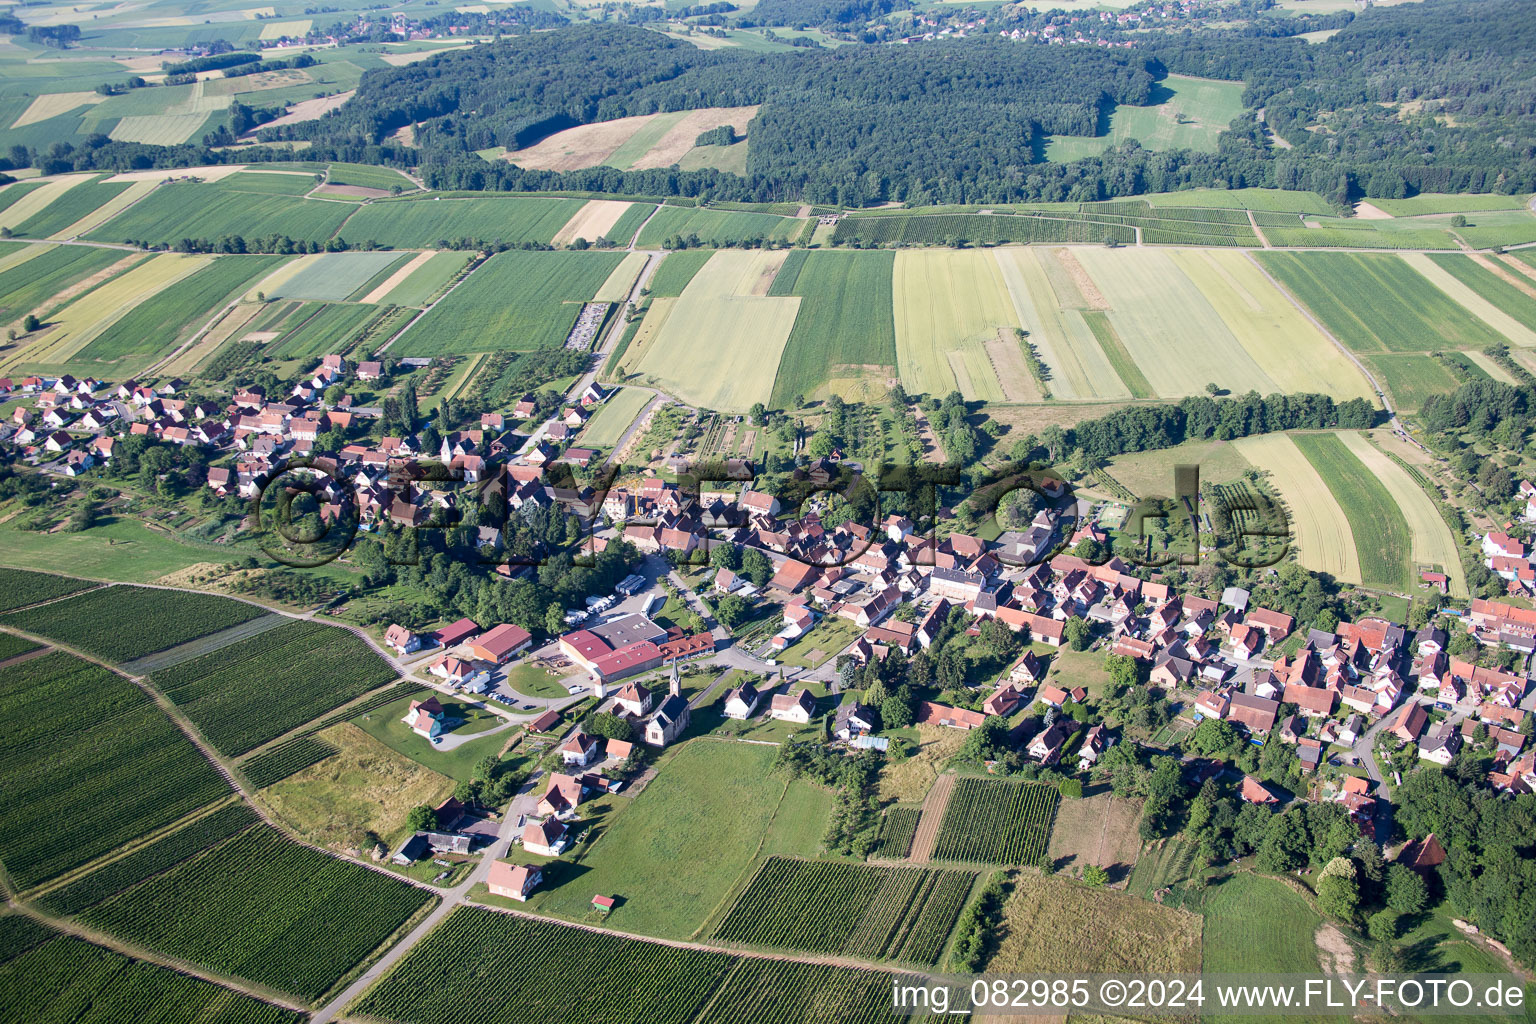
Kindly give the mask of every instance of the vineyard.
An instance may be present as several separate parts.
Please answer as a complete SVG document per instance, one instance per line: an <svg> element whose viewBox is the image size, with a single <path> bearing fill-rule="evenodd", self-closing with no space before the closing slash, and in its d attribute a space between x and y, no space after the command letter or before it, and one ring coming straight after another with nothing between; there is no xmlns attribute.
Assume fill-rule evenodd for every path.
<svg viewBox="0 0 1536 1024"><path fill-rule="evenodd" d="M1135 242L1135 230L1125 225L1095 223L1068 215L1050 218L1028 215L932 215L847 216L838 220L832 242L837 245L852 244L872 245L891 244L953 244L964 241L975 244L1080 243L1102 243L1108 238L1127 245Z"/></svg>
<svg viewBox="0 0 1536 1024"><path fill-rule="evenodd" d="M915 1024L935 1018L898 1014L892 1008L892 976L882 971L754 958L742 958L697 1024Z"/></svg>
<svg viewBox="0 0 1536 1024"><path fill-rule="evenodd" d="M532 1021L559 1021L563 1024L612 1024L617 1021L680 1024L694 1020L735 960L728 954L685 949L595 933L561 925L471 908L458 908L348 1012L421 1024L460 1024L468 1020L492 1024Z"/></svg>
<svg viewBox="0 0 1536 1024"><path fill-rule="evenodd" d="M221 972L286 991L308 1000L317 999L434 897L410 884L296 844L274 829L258 825L88 910L80 919L122 939Z"/></svg>
<svg viewBox="0 0 1536 1024"><path fill-rule="evenodd" d="M8 611L71 594L98 585L93 581L17 569L0 568L0 611Z"/></svg>
<svg viewBox="0 0 1536 1024"><path fill-rule="evenodd" d="M1058 790L1054 786L963 777L958 780L941 823L934 854L936 859L1019 865L1033 865L1046 851L1059 798Z"/></svg>
<svg viewBox="0 0 1536 1024"><path fill-rule="evenodd" d="M0 1020L49 1022L53 1024L101 1024L134 1021L196 1021L200 1024L302 1024L306 1016L147 962L137 961L73 937L61 936L31 946L0 965Z"/></svg>
<svg viewBox="0 0 1536 1024"><path fill-rule="evenodd" d="M123 586L104 587L42 608L10 614L0 620L7 625L54 640L112 662L125 662L196 639L268 613L262 608L229 599L181 591Z"/></svg>
<svg viewBox="0 0 1536 1024"><path fill-rule="evenodd" d="M151 682L177 704L220 751L231 756L244 753L394 678L393 669L352 632L308 621L291 621L258 635L153 674Z"/></svg>
<svg viewBox="0 0 1536 1024"><path fill-rule="evenodd" d="M37 649L39 645L28 639L10 634L0 633L0 660L7 660L29 651Z"/></svg>
<svg viewBox="0 0 1536 1024"><path fill-rule="evenodd" d="M928 965L935 964L976 877L968 871L938 871L914 867L892 868L824 861L804 861L775 857L766 861L714 934L721 940L859 957L867 960L895 959Z"/></svg>
<svg viewBox="0 0 1536 1024"><path fill-rule="evenodd" d="M0 720L6 722L5 744L0 753L0 855L16 884L23 889L71 870L135 838L165 826L228 793L224 780L149 698L135 685L104 669L62 653L51 653L0 670Z"/></svg>
<svg viewBox="0 0 1536 1024"><path fill-rule="evenodd" d="M256 789L262 789L337 754L337 748L322 740L306 735L289 740L264 753L252 758L241 765L240 769L251 786Z"/></svg>
<svg viewBox="0 0 1536 1024"><path fill-rule="evenodd" d="M232 803L126 856L105 865L77 880L47 893L35 900L38 907L52 914L65 917L76 914L117 894L232 836L259 820L256 814L246 803Z"/></svg>
<svg viewBox="0 0 1536 1024"><path fill-rule="evenodd" d="M917 807L892 807L886 813L883 820L879 837L879 855L886 858L901 859L908 857L921 813L921 809Z"/></svg>
<svg viewBox="0 0 1536 1024"><path fill-rule="evenodd" d="M311 734L322 732L333 725L352 720L393 702L401 697L421 690L420 684L407 681L401 681L372 695L367 698L321 720L307 729L306 733Z"/></svg>

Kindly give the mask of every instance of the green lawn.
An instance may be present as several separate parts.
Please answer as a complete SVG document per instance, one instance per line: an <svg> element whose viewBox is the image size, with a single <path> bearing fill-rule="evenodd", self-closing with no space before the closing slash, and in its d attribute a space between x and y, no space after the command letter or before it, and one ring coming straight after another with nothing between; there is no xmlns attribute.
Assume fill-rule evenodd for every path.
<svg viewBox="0 0 1536 1024"><path fill-rule="evenodd" d="M1212 886L1201 909L1205 918L1202 970L1207 973L1239 973L1256 972L1316 974L1320 969L1314 935L1321 921L1303 897L1278 880L1240 872ZM1207 1013L1202 1019L1213 1024L1228 1020L1236 1022L1279 1021L1295 1022L1303 1018L1294 1017L1225 1016Z"/></svg>
<svg viewBox="0 0 1536 1024"><path fill-rule="evenodd" d="M678 747L662 761L658 776L625 807L621 807L600 836L571 859L562 859L545 866L546 889L529 902L530 909L574 920L587 919L593 894L618 896L620 903L606 921L616 929L683 940L696 932L753 864L760 844L770 840L779 851L815 852L810 844L825 821L828 804L801 793L787 799L788 779L770 772L777 748L698 738Z"/></svg>
<svg viewBox="0 0 1536 1024"><path fill-rule="evenodd" d="M1318 471L1347 517L1355 540L1364 584L1398 590L1407 587L1411 534L1402 511L1380 480L1351 453L1336 435L1325 433L1303 433L1292 435L1297 446Z"/></svg>
<svg viewBox="0 0 1536 1024"><path fill-rule="evenodd" d="M1170 75L1153 88L1152 103L1145 106L1119 105L1110 114L1106 133L1094 136L1049 136L1045 148L1046 158L1052 162L1066 162L1099 155L1109 146L1134 138L1146 149L1156 151L1186 148L1215 153L1217 136L1243 109L1242 99L1243 83Z"/></svg>
<svg viewBox="0 0 1536 1024"><path fill-rule="evenodd" d="M820 619L811 630L795 641L775 659L776 664L814 669L834 657L863 633L863 629L850 620L830 615ZM812 662L810 655L818 650L822 654Z"/></svg>
<svg viewBox="0 0 1536 1024"><path fill-rule="evenodd" d="M542 698L562 698L569 695L565 683L569 677L552 676L544 669L526 662L511 667L507 674L508 683L513 690L526 696Z"/></svg>
<svg viewBox="0 0 1536 1024"><path fill-rule="evenodd" d="M1367 356L1362 358L1391 397L1395 408L1405 412L1417 411L1430 395L1447 394L1456 390L1461 382L1441 362L1426 354L1416 353L1392 353Z"/></svg>
<svg viewBox="0 0 1536 1024"><path fill-rule="evenodd" d="M435 771L460 781L472 779L475 765L486 756L496 755L512 736L512 730L507 730L466 743L452 750L441 750L406 726L402 720L408 712L411 702L434 694L451 715L458 714L465 719L464 723L444 735L482 733L506 721L488 710L468 706L460 699L432 691L424 690L381 707L354 720L355 724L397 752Z"/></svg>
<svg viewBox="0 0 1536 1024"><path fill-rule="evenodd" d="M589 421L581 438L583 444L599 448L609 448L616 444L625 431L653 397L649 391L633 388L624 388L610 398Z"/></svg>

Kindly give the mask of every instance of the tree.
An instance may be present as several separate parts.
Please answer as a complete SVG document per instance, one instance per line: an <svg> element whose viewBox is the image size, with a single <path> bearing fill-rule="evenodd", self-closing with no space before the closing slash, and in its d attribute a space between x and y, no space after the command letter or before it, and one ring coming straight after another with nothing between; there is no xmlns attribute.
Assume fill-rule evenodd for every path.
<svg viewBox="0 0 1536 1024"><path fill-rule="evenodd" d="M737 595L731 594L723 597L717 602L715 613L717 620L728 629L732 629L747 617L751 610L751 605L743 598Z"/></svg>
<svg viewBox="0 0 1536 1024"><path fill-rule="evenodd" d="M1339 856L1329 861L1320 874L1316 887L1319 908L1325 913L1340 920L1352 922L1356 917L1360 898L1356 866L1348 857Z"/></svg>
<svg viewBox="0 0 1536 1024"><path fill-rule="evenodd" d="M741 558L741 571L755 585L760 587L766 584L773 576L773 565L766 555L758 548L752 547L746 549Z"/></svg>
<svg viewBox="0 0 1536 1024"><path fill-rule="evenodd" d="M1064 636L1072 650L1080 652L1087 650L1092 641L1092 635L1091 630L1087 622L1078 616L1073 616L1066 621L1064 628Z"/></svg>
<svg viewBox="0 0 1536 1024"><path fill-rule="evenodd" d="M710 552L710 565L717 569L739 570L741 564L741 552L737 545L730 543L720 543L712 546Z"/></svg>
<svg viewBox="0 0 1536 1024"><path fill-rule="evenodd" d="M1424 910L1429 904L1429 890L1424 880L1417 872L1403 864L1394 863L1387 868L1386 899L1387 906L1401 914L1416 914Z"/></svg>
<svg viewBox="0 0 1536 1024"><path fill-rule="evenodd" d="M886 728L895 729L911 725L915 718L912 693L909 687L904 684L893 693L887 694L880 707L881 720Z"/></svg>
<svg viewBox="0 0 1536 1024"><path fill-rule="evenodd" d="M1084 869L1082 877L1085 884L1094 887L1103 887L1109 880L1108 872L1101 866L1090 864Z"/></svg>
<svg viewBox="0 0 1536 1024"><path fill-rule="evenodd" d="M26 333L34 332L40 328L41 322L38 317L32 314L27 314L23 320L23 331Z"/></svg>
<svg viewBox="0 0 1536 1024"><path fill-rule="evenodd" d="M418 805L409 812L407 823L410 828L415 831L434 831L440 826L435 809L427 805Z"/></svg>
<svg viewBox="0 0 1536 1024"><path fill-rule="evenodd" d="M1378 942L1390 942L1396 939L1398 934L1398 914L1390 908L1379 911L1368 918L1367 923L1367 932L1371 939Z"/></svg>
<svg viewBox="0 0 1536 1024"><path fill-rule="evenodd" d="M765 406L761 401L753 404L748 413L750 419L753 424L757 426L761 426L765 425L767 418L767 411Z"/></svg>

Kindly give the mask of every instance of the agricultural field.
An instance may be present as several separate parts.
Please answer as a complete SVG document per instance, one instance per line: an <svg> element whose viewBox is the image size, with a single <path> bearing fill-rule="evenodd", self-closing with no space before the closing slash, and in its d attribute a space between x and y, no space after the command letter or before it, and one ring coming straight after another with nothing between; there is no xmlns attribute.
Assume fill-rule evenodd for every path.
<svg viewBox="0 0 1536 1024"><path fill-rule="evenodd" d="M892 287L895 298L894 323L897 359L902 383L907 392L941 397L957 388L967 400L1000 401L1004 397L984 345L1001 329L1017 327L1016 315L996 259L986 250L937 251L933 250L902 251L896 254Z"/></svg>
<svg viewBox="0 0 1536 1024"><path fill-rule="evenodd" d="M109 661L123 663L196 639L267 614L261 607L225 598L176 590L115 586L102 588L40 608L12 613L0 620L7 626L39 635ZM131 608L132 626L124 629L122 617Z"/></svg>
<svg viewBox="0 0 1536 1024"><path fill-rule="evenodd" d="M215 748L230 756L244 753L394 678L394 669L357 636L347 630L307 621L293 620L254 636L154 673L150 681L184 711Z"/></svg>
<svg viewBox="0 0 1536 1024"><path fill-rule="evenodd" d="M525 148L505 154L504 158L521 167L540 170L573 170L605 165L623 169L663 168L678 162L694 147L694 140L707 129L730 124L738 135L744 135L757 106L734 108L708 108L635 116L581 125L552 134Z"/></svg>
<svg viewBox="0 0 1536 1024"><path fill-rule="evenodd" d="M0 257L0 315L9 320L19 320L25 312L44 313L44 303L56 302L55 297L79 281L84 281L121 261L145 259L119 251L80 246L27 245L19 243L7 243L7 248Z"/></svg>
<svg viewBox="0 0 1536 1024"><path fill-rule="evenodd" d="M94 581L18 569L0 568L0 613L66 596L97 585Z"/></svg>
<svg viewBox="0 0 1536 1024"><path fill-rule="evenodd" d="M656 248L672 237L690 240L691 247L730 244L758 238L779 241L795 241L812 222L773 214L663 205L650 219L640 233L638 243L640 248Z"/></svg>
<svg viewBox="0 0 1536 1024"><path fill-rule="evenodd" d="M1316 973L1321 969L1315 935L1323 921L1304 898L1280 880L1241 871L1215 883L1204 897L1201 911L1204 918L1204 946L1201 971L1212 973L1274 972L1279 973ZM1211 1014L1208 1019L1225 1024L1232 1022L1275 1021L1294 1018L1240 1016Z"/></svg>
<svg viewBox="0 0 1536 1024"><path fill-rule="evenodd" d="M69 227L129 189L130 182L112 182L99 177L94 180L74 186L29 218L13 227L14 234L26 238L49 238Z"/></svg>
<svg viewBox="0 0 1536 1024"><path fill-rule="evenodd" d="M649 260L645 253L635 252L626 255L622 261L595 292L593 297L596 302L621 303L627 300L641 271Z"/></svg>
<svg viewBox="0 0 1536 1024"><path fill-rule="evenodd" d="M421 356L507 350L520 351L561 347L580 311L624 258L624 253L504 251L491 257L400 337L391 350L392 354Z"/></svg>
<svg viewBox="0 0 1536 1024"><path fill-rule="evenodd" d="M0 226L18 233L20 226L39 214L65 196L71 190L93 180L94 176L90 174L68 174L47 179L39 183L31 182L5 189L0 195L14 194L15 198L0 207Z"/></svg>
<svg viewBox="0 0 1536 1024"><path fill-rule="evenodd" d="M650 295L657 298L669 297L674 298L679 297L693 277L714 255L714 250L704 249L690 249L668 252L648 282L647 290Z"/></svg>
<svg viewBox="0 0 1536 1024"><path fill-rule="evenodd" d="M249 239L280 235L301 241L323 242L332 237L358 206L354 203L314 200L281 194L262 194L244 191L221 182L174 182L158 186L154 192L85 236L93 241L141 242L173 244L183 238L214 239L235 234ZM360 241L368 239L367 234L351 232Z"/></svg>
<svg viewBox="0 0 1536 1024"><path fill-rule="evenodd" d="M247 803L236 801L180 826L173 831L60 887L48 891L36 899L37 905L51 914L65 917L75 915L141 882L238 833L261 820Z"/></svg>
<svg viewBox="0 0 1536 1024"><path fill-rule="evenodd" d="M795 822L778 820L778 809L791 806L785 794L790 787L810 787L806 782L789 782L768 772L776 748L700 739L688 742L662 762L659 775L636 798L611 797L618 809L598 841L575 858L552 862L545 867L547 891L534 894L529 905L539 912L580 921L586 917L593 892L621 893L625 898L608 918L614 928L675 939L691 936L752 866L754 849L765 834L794 828ZM794 802L802 814L824 821L831 795L816 791L820 798ZM817 833L797 849L787 841L781 849L785 854L814 855L821 836Z"/></svg>
<svg viewBox="0 0 1536 1024"><path fill-rule="evenodd" d="M1363 584L1401 591L1409 587L1409 562L1412 538L1404 515L1386 488L1339 436L1325 433L1293 434L1295 445L1316 469L1347 518L1355 541Z"/></svg>
<svg viewBox="0 0 1536 1024"><path fill-rule="evenodd" d="M357 303L310 303L282 322L283 331L278 338L264 347L263 353L277 358L313 360L327 354L345 352L361 337L365 328L380 312L380 307Z"/></svg>
<svg viewBox="0 0 1536 1024"><path fill-rule="evenodd" d="M885 811L880 830L879 855L886 858L903 859L909 855L921 812L920 807L900 807L894 806Z"/></svg>
<svg viewBox="0 0 1536 1024"><path fill-rule="evenodd" d="M1391 398L1394 409L1404 412L1416 412L1429 396L1447 394L1455 390L1462 381L1442 362L1425 353L1387 353L1361 357L1363 361Z"/></svg>
<svg viewBox="0 0 1536 1024"><path fill-rule="evenodd" d="M728 954L666 946L463 906L455 910L348 1011L377 1019L432 1024L459 1024L470 1014L485 1024L557 1019L568 1024L608 1024L625 1019L653 1024L686 1024L694 1019L738 960ZM580 978L580 997L574 999L569 985L572 978Z"/></svg>
<svg viewBox="0 0 1536 1024"><path fill-rule="evenodd" d="M1086 887L1059 876L1043 876L1031 870L1014 874L1012 891L1004 905L1000 944L984 968L988 973L1192 973L1200 970L1202 927L1200 916L1117 891Z"/></svg>
<svg viewBox="0 0 1536 1024"><path fill-rule="evenodd" d="M377 276L406 263L413 255L385 251L314 254L298 257L254 285L270 299L297 299L342 301L352 297Z"/></svg>
<svg viewBox="0 0 1536 1024"><path fill-rule="evenodd" d="M980 245L1047 243L1102 243L1109 240L1131 245L1137 240L1134 228L1125 225L1086 220L1072 213L1042 216L1035 214L1014 216L967 214L898 213L884 214L847 215L839 218L832 234L832 244L884 245L894 243L909 245L953 245L963 242Z"/></svg>
<svg viewBox="0 0 1536 1024"><path fill-rule="evenodd" d="M1451 229L1447 228L1473 248L1484 249L1507 246L1523 245L1536 241L1536 213L1528 210L1487 212L1471 216L1469 226Z"/></svg>
<svg viewBox="0 0 1536 1024"><path fill-rule="evenodd" d="M892 975L880 971L758 958L740 958L714 1000L699 1018L697 1024L785 1024L789 1022L852 1024L916 1024L933 1021L934 1017L899 1015L892 1010Z"/></svg>
<svg viewBox="0 0 1536 1024"><path fill-rule="evenodd" d="M1445 285L1440 286L1513 340L1530 335L1532 328L1536 328L1536 283L1512 270L1503 262L1490 257L1445 255L1435 254L1425 258L1487 304L1491 304L1507 320L1511 319L1519 326L1513 335L1504 323L1494 321Z"/></svg>
<svg viewBox="0 0 1536 1024"><path fill-rule="evenodd" d="M641 382L657 382L692 404L723 411L744 412L754 403L770 401L776 371L791 333L801 299L794 297L771 297L767 292L788 254L784 251L722 250L715 253L666 312L665 320L652 338L643 327L625 354L625 371L638 374ZM647 318L659 315L655 303Z"/></svg>
<svg viewBox="0 0 1536 1024"><path fill-rule="evenodd" d="M1371 205L1395 217L1405 217L1432 214L1449 214L1504 210L1519 210L1525 208L1530 197L1526 195L1422 193L1416 196L1400 199L1369 199Z"/></svg>
<svg viewBox="0 0 1536 1024"><path fill-rule="evenodd" d="M1341 432L1335 436L1384 487L1406 521L1410 537L1409 554L1413 568L1431 568L1448 574L1452 596L1465 596L1467 592L1457 541L1431 497L1409 471L1371 443L1366 434L1358 432ZM1409 581L1410 585L1416 578L1416 571Z"/></svg>
<svg viewBox="0 0 1536 1024"><path fill-rule="evenodd" d="M1501 341L1500 335L1431 284L1400 257L1388 254L1263 252L1254 257L1345 344L1358 353L1433 351L1448 348L1483 348Z"/></svg>
<svg viewBox="0 0 1536 1024"><path fill-rule="evenodd" d="M1016 314L1049 372L1047 382L1055 399L1124 398L1133 396L1124 376L1141 377L1140 371L1128 357L1118 367L1101 343L1088 314L1108 307L1079 263L1074 249L1006 248L993 251ZM1106 320L1103 328L1114 331Z"/></svg>
<svg viewBox="0 0 1536 1024"><path fill-rule="evenodd" d="M1536 347L1536 331L1506 310L1505 304L1492 301L1485 294L1491 291L1514 300L1517 307L1528 315L1536 309L1536 299L1471 262L1471 257L1405 253L1399 257L1434 286L1453 300L1474 317L1505 338L1514 346L1524 348Z"/></svg>
<svg viewBox="0 0 1536 1024"><path fill-rule="evenodd" d="M1044 156L1052 162L1066 162L1099 155L1109 146L1134 138L1146 149L1159 152L1176 149L1191 149L1215 153L1217 135L1226 129L1229 122L1243 112L1243 83L1169 75L1153 89L1152 102L1145 106L1118 105L1109 116L1107 129L1092 137L1059 135L1045 137Z"/></svg>
<svg viewBox="0 0 1536 1024"><path fill-rule="evenodd" d="M468 263L473 255L465 252L445 251L430 254L428 259L419 264L414 261L402 269L411 271L383 294L376 292L365 297L365 301L419 307L424 306L449 285Z"/></svg>
<svg viewBox="0 0 1536 1024"><path fill-rule="evenodd" d="M389 190L396 186L406 190L413 190L418 186L401 172L392 168L370 165L346 163L332 163L327 170L327 183L385 190Z"/></svg>
<svg viewBox="0 0 1536 1024"><path fill-rule="evenodd" d="M68 358L70 362L83 364L106 363L114 364L96 372L124 376L148 365L154 358L168 353L175 345L202 328L212 314L247 283L282 260L280 256L216 256L212 263L177 281L132 308ZM90 296L80 300L83 305L92 302Z"/></svg>
<svg viewBox="0 0 1536 1024"><path fill-rule="evenodd" d="M610 397L590 420L581 436L582 444L599 448L609 448L616 444L624 432L654 396L642 389L625 388Z"/></svg>
<svg viewBox="0 0 1536 1024"><path fill-rule="evenodd" d="M776 857L766 861L714 933L717 940L850 956L866 960L895 959L927 966L935 965L977 876L964 871L933 871L917 867L890 868L826 861L805 861Z"/></svg>
<svg viewBox="0 0 1536 1024"><path fill-rule="evenodd" d="M1349 519L1315 466L1299 449L1290 434L1266 434L1241 439L1231 442L1244 459L1268 474L1266 483L1279 497L1287 512L1291 531L1291 544L1300 565L1313 571L1327 573L1344 583L1361 583L1360 559Z"/></svg>
<svg viewBox="0 0 1536 1024"><path fill-rule="evenodd" d="M551 244L557 247L569 246L579 238L592 243L605 238L621 245L627 245L638 225L655 207L649 204L634 204L626 201L592 199L577 208L570 218L551 239ZM639 222L628 216L637 207L640 214ZM625 223L633 224L626 234L619 226Z"/></svg>
<svg viewBox="0 0 1536 1024"><path fill-rule="evenodd" d="M347 222L341 234L353 241L372 241L397 248L447 247L444 243L467 239L515 245L526 242L548 243L584 204L581 200L545 197L496 196L446 197L432 195L375 201L362 206Z"/></svg>
<svg viewBox="0 0 1536 1024"><path fill-rule="evenodd" d="M47 940L0 962L0 988L8 994L7 1005L0 1006L0 1014L9 1020L77 1022L166 1021L199 1021L208 1024L302 1024L308 1018L302 1013L263 1002L238 992L147 962L139 961L70 936L47 932ZM11 1016L17 1002L25 1002L25 1016Z"/></svg>
<svg viewBox="0 0 1536 1024"><path fill-rule="evenodd" d="M380 838L388 843L403 836L410 810L423 804L435 806L453 793L455 781L398 753L352 723L341 723L325 729L319 736L288 741L240 765L253 785L262 785L261 800L282 823L310 842L333 849L366 854ZM286 777L259 780L252 775L253 766L299 743L328 751L328 756L289 772L292 765L283 766Z"/></svg>
<svg viewBox="0 0 1536 1024"><path fill-rule="evenodd" d="M142 690L113 673L63 653L52 653L0 669L0 713L9 724L4 753L0 755L0 858L17 888L25 889L73 869L133 839L160 828L230 792L223 779Z"/></svg>
<svg viewBox="0 0 1536 1024"><path fill-rule="evenodd" d="M1140 198L1153 208L1168 206L1250 210L1262 212L1328 215L1335 212L1332 206L1321 196L1315 192L1257 188L1225 189L1195 189L1173 192L1148 194Z"/></svg>
<svg viewBox="0 0 1536 1024"><path fill-rule="evenodd" d="M957 782L941 823L934 852L934 859L1018 865L1032 864L1046 851L1059 796L1055 788L1047 785L1012 783L972 777L961 777Z"/></svg>
<svg viewBox="0 0 1536 1024"><path fill-rule="evenodd" d="M263 789L337 754L337 748L312 736L302 735L286 741L243 762L239 768L253 789Z"/></svg>
<svg viewBox="0 0 1536 1024"><path fill-rule="evenodd" d="M212 969L314 1001L434 898L421 889L360 866L326 856L290 840L274 829L260 824L84 912L82 921L119 938Z"/></svg>
<svg viewBox="0 0 1536 1024"><path fill-rule="evenodd" d="M896 255L889 252L819 252L792 250L768 293L774 296L797 296L801 299L794 325L780 360L771 398L773 406L788 407L796 395L812 395L828 384L835 393L839 382L873 378L883 391L886 379L895 376L897 359L893 313L892 281Z"/></svg>

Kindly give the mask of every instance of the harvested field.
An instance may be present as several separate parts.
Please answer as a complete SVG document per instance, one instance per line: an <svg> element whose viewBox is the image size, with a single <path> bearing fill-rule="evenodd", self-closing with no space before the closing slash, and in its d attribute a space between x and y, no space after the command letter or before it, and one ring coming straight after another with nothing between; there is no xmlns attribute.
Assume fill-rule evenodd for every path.
<svg viewBox="0 0 1536 1024"><path fill-rule="evenodd" d="M1359 584L1362 580L1360 562L1349 520L1318 471L1287 434L1267 434L1245 438L1232 442L1240 454L1255 466L1268 472L1268 485L1286 505L1298 562L1308 569L1329 573L1342 582Z"/></svg>
<svg viewBox="0 0 1536 1024"><path fill-rule="evenodd" d="M627 253L619 265L615 267L608 277L593 295L593 300L598 302L621 303L627 300L638 276L648 260L647 254L639 252Z"/></svg>
<svg viewBox="0 0 1536 1024"><path fill-rule="evenodd" d="M908 857L916 863L927 863L932 859L933 849L939 833L939 829L955 787L957 776L950 772L937 777L923 802L916 830L911 839Z"/></svg>
<svg viewBox="0 0 1536 1024"><path fill-rule="evenodd" d="M579 238L594 243L600 238L609 238L613 241L628 243L628 239L612 239L608 234L633 204L615 200L589 200L577 210L551 240L551 244L557 247L566 247Z"/></svg>
<svg viewBox="0 0 1536 1024"><path fill-rule="evenodd" d="M779 361L792 329L801 299L793 297L770 297L765 294L787 253L724 250L716 253L690 282L668 313L653 342L637 335L626 361L626 369L661 384L690 403L724 411L744 411L757 401L769 401Z"/></svg>
<svg viewBox="0 0 1536 1024"><path fill-rule="evenodd" d="M1117 884L1129 874L1139 854L1141 845L1137 829L1142 809L1142 801L1116 797L1111 793L1102 793L1088 798L1063 800L1059 805L1048 851L1058 870L1075 871L1091 864L1109 870L1112 883Z"/></svg>
<svg viewBox="0 0 1536 1024"><path fill-rule="evenodd" d="M671 125L661 137L642 155L627 165L628 169L636 170L668 167L680 161L694 146L694 142L700 134L710 129L730 124L738 136L746 134L748 124L760 109L756 105L732 108L705 108L688 111Z"/></svg>
<svg viewBox="0 0 1536 1024"><path fill-rule="evenodd" d="M48 120L57 116L68 113L81 107L102 102L108 97L93 91L88 92L69 92L45 93L34 97L26 109L9 127L12 131Z"/></svg>
<svg viewBox="0 0 1536 1024"><path fill-rule="evenodd" d="M351 98L356 90L348 90L331 96L315 98L301 101L290 106L285 114L263 125L263 128L279 127L317 119L333 110L338 109Z"/></svg>
<svg viewBox="0 0 1536 1024"><path fill-rule="evenodd" d="M941 397L958 388L967 400L1002 401L1003 395L983 346L999 329L1019 326L997 260L986 250L903 250L897 253L892 284L897 362L904 387L910 393Z"/></svg>
<svg viewBox="0 0 1536 1024"><path fill-rule="evenodd" d="M1198 972L1200 968L1202 921L1198 915L1162 906L1125 893L1085 887L1059 877L1043 877L1032 869L1015 873L1012 892L1005 904L999 946L984 968L990 973L1083 973L1106 972L1151 973Z"/></svg>
<svg viewBox="0 0 1536 1024"><path fill-rule="evenodd" d="M1354 537L1363 584L1395 590L1407 589L1411 537L1405 517L1381 481L1366 468L1335 433L1301 433L1293 436L1296 445L1317 470L1348 519Z"/></svg>
<svg viewBox="0 0 1536 1024"><path fill-rule="evenodd" d="M439 254L429 250L415 254L413 258L398 267L387 277L365 295L360 301L371 304L382 303L392 290L403 284L405 280Z"/></svg>
<svg viewBox="0 0 1536 1024"><path fill-rule="evenodd" d="M504 154L503 158L523 168L560 171L582 169L603 164L616 149L658 115L642 115L574 127L548 136L532 146Z"/></svg>
<svg viewBox="0 0 1536 1024"><path fill-rule="evenodd" d="M0 210L0 227L15 229L42 211L71 189L95 178L94 174L71 174L48 179L39 186L30 189L18 199Z"/></svg>
<svg viewBox="0 0 1536 1024"><path fill-rule="evenodd" d="M1456 541L1433 500L1408 471L1371 443L1366 433L1342 432L1337 435L1344 444L1383 485L1396 503L1407 522L1411 538L1410 557L1415 567L1433 567L1450 575L1452 596L1466 597L1467 589Z"/></svg>
<svg viewBox="0 0 1536 1024"><path fill-rule="evenodd" d="M1017 317L1050 373L1048 382L1055 399L1130 398L1132 393L1110 362L1083 314L1090 304L1063 260L1033 248L1001 248L993 250ZM1104 305L1095 285L1095 302ZM1072 265L1075 270L1082 270L1074 257Z"/></svg>
<svg viewBox="0 0 1536 1024"><path fill-rule="evenodd" d="M1005 401L1030 402L1041 401L1043 397L1023 354L1020 341L1012 329L999 328L995 337L983 344Z"/></svg>

